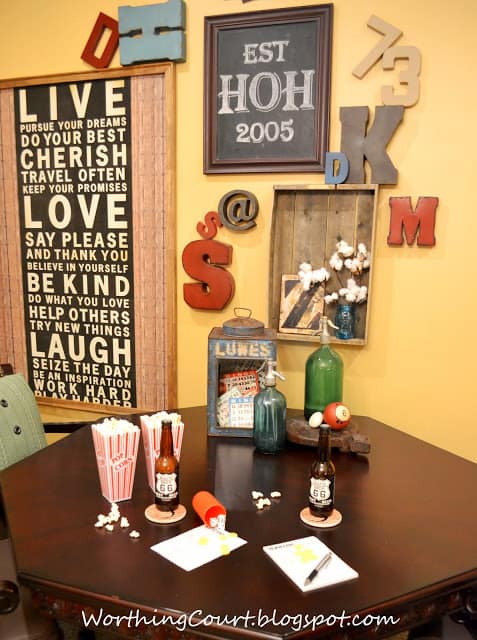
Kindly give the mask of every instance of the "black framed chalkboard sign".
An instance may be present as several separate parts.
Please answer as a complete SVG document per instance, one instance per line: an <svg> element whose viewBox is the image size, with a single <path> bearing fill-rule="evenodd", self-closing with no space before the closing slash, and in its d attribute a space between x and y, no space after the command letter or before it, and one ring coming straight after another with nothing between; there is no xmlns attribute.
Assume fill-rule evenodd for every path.
<svg viewBox="0 0 477 640"><path fill-rule="evenodd" d="M328 146L333 4L323 4L314 6L205 17L204 96L204 173L289 172L324 171L325 156Z"/></svg>

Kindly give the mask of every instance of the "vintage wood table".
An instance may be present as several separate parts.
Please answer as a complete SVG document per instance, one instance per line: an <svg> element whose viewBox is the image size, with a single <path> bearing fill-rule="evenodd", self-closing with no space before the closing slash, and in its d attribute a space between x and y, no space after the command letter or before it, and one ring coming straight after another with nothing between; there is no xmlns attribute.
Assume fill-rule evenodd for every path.
<svg viewBox="0 0 477 640"><path fill-rule="evenodd" d="M120 511L142 535L135 541L117 527L112 533L94 528L97 514L109 512L109 504L101 497L90 428L86 427L2 472L0 479L17 561L19 580L33 591L38 604L60 620L91 621L90 628L116 630L135 638L302 638L376 638L391 635L439 614L461 608L477 583L477 465L425 443L370 418L356 417L360 431L368 434L373 447L368 455L333 452L337 470L336 505L344 519L336 529L313 530L300 521L299 512L307 503L308 473L314 454L313 449L291 444L278 456L257 455L249 438L207 437L206 407L181 410L186 427L181 460L181 502L189 510L185 519L172 525L156 525L145 520L144 510L153 500L148 486L141 443L132 500L120 504ZM200 524L191 506L192 495L201 488L212 491L228 509L227 528L249 541L244 547L188 573L151 551L150 546ZM360 573L357 580L303 595L262 552L262 546L311 535L315 535ZM251 499L251 490L282 491L282 499L258 512Z"/></svg>

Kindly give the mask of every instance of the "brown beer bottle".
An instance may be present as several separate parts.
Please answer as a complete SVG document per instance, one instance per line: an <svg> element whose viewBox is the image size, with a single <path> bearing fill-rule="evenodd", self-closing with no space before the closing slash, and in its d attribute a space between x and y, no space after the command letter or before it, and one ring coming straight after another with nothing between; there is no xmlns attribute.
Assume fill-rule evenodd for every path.
<svg viewBox="0 0 477 640"><path fill-rule="evenodd" d="M317 458L311 466L310 479L309 504L310 513L314 516L326 518L330 516L334 508L335 466L331 459L330 427L324 423L320 428L317 454Z"/></svg>
<svg viewBox="0 0 477 640"><path fill-rule="evenodd" d="M179 504L179 464L173 452L172 427L171 421L165 420L162 423L162 428L160 444L160 452L155 463L155 503L160 511L169 511L173 513Z"/></svg>

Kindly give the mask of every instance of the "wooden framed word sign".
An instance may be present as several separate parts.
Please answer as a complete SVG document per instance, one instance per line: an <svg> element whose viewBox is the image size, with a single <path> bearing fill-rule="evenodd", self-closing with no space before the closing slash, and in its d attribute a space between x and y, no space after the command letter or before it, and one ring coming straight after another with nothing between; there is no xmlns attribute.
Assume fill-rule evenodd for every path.
<svg viewBox="0 0 477 640"><path fill-rule="evenodd" d="M333 4L324 4L316 6L205 17L205 44L204 173L283 172L324 171L325 157L328 141L332 26Z"/></svg>
<svg viewBox="0 0 477 640"><path fill-rule="evenodd" d="M26 376L36 395L53 403L82 403L110 407L168 408L175 405L175 218L172 189L174 170L172 150L174 79L171 63L154 66L27 79L0 83L0 290L4 303L0 319L0 353Z"/></svg>

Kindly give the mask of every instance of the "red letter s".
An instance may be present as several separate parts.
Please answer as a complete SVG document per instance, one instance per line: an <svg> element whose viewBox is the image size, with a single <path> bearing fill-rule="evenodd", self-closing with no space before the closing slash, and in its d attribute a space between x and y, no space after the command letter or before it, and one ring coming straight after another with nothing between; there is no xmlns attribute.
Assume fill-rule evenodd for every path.
<svg viewBox="0 0 477 640"><path fill-rule="evenodd" d="M235 285L233 277L229 272L218 265L227 265L231 263L232 255L232 246L210 239L192 241L183 249L182 262L184 269L189 276L200 282L194 283L187 283L183 285L183 292L186 303L192 308L222 310L231 299L234 293Z"/></svg>

